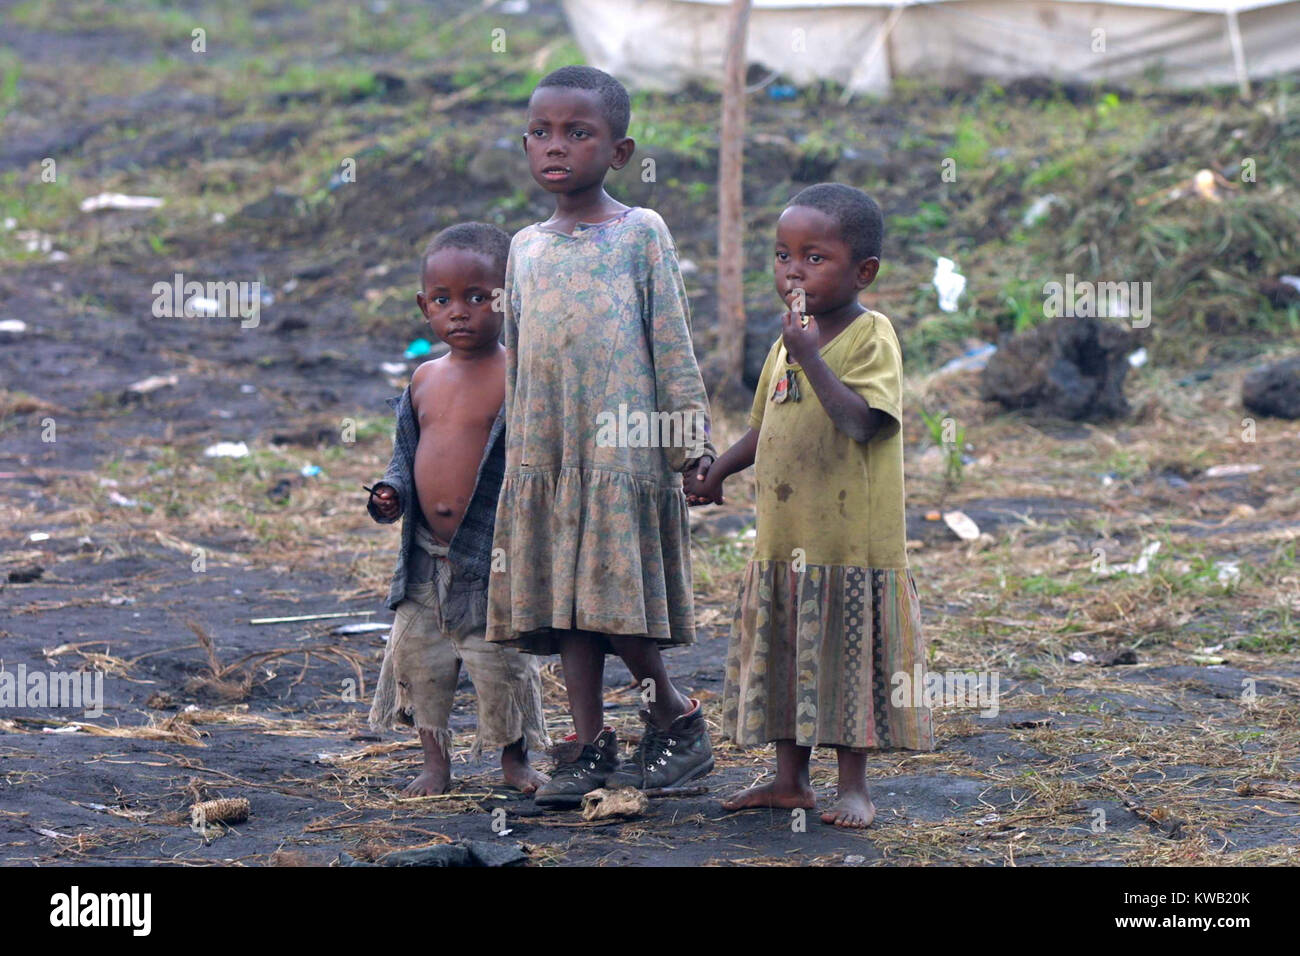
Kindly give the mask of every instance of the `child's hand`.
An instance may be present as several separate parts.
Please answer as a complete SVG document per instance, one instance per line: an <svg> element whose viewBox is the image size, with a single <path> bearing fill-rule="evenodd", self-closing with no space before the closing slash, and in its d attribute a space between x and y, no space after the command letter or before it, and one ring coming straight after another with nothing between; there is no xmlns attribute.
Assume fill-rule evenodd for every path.
<svg viewBox="0 0 1300 956"><path fill-rule="evenodd" d="M684 481L688 505L719 504L723 503L722 472L713 468L715 461L706 455L700 461L694 472L688 474Z"/></svg>
<svg viewBox="0 0 1300 956"><path fill-rule="evenodd" d="M782 318L782 339L788 356L796 364L802 365L817 355L820 347L820 335L815 317L808 315L806 328L802 324L802 316L795 312L786 312Z"/></svg>
<svg viewBox="0 0 1300 956"><path fill-rule="evenodd" d="M396 490L389 485L380 483L376 485L371 493L372 498L376 503L376 510L385 520L394 520L400 516L400 504Z"/></svg>

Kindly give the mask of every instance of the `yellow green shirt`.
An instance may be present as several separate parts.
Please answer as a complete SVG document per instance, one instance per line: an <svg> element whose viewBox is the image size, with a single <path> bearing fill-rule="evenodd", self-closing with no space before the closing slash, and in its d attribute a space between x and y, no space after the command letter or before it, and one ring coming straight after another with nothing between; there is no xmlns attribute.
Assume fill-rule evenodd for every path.
<svg viewBox="0 0 1300 956"><path fill-rule="evenodd" d="M863 397L870 407L886 413L893 420L865 443L855 441L835 427L802 369L789 361L781 339L776 340L766 359L749 418L750 427L760 430L755 460L757 484L757 538L752 560L799 561L811 565L842 565L881 569L906 569L903 455L901 424L902 362L897 338L888 317L868 309L821 349L820 354L837 378ZM791 368L795 369L800 400L772 403L773 390Z"/></svg>

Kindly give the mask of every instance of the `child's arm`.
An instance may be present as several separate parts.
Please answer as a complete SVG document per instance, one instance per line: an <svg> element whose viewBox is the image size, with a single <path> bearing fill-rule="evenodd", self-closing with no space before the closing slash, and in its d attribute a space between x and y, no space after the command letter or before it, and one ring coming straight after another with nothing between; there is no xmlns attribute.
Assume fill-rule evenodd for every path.
<svg viewBox="0 0 1300 956"><path fill-rule="evenodd" d="M717 459L717 452L709 437L709 405L692 344L689 323L689 305L670 234L660 219L647 243L648 272L644 294L649 342L655 377L657 412L674 414L674 419L680 426L680 446L664 448L671 471L693 473L702 461Z"/></svg>
<svg viewBox="0 0 1300 956"><path fill-rule="evenodd" d="M724 452L715 462L702 464L689 488L690 504L724 503L723 484L726 478L754 465L759 435L759 430L751 427L744 436Z"/></svg>
<svg viewBox="0 0 1300 956"><path fill-rule="evenodd" d="M821 357L815 319L810 319L809 328L803 329L793 313L788 312L782 317L783 337L789 357L799 365L806 375L818 398L836 428L855 441L864 443L869 441L892 421L891 416L881 410L872 408L862 396L838 378Z"/></svg>
<svg viewBox="0 0 1300 956"><path fill-rule="evenodd" d="M376 483L367 504L367 511L375 521L381 523L391 523L401 518L410 495L409 477L413 472L415 446L418 439L418 428L410 403L409 386L397 406L397 421L395 426L393 455L382 479Z"/></svg>

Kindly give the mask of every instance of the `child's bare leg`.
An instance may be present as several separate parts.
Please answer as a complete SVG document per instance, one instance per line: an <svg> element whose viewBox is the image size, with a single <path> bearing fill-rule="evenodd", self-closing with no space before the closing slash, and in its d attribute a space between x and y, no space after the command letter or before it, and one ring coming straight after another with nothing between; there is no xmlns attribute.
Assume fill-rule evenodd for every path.
<svg viewBox="0 0 1300 956"><path fill-rule="evenodd" d="M754 808L805 809L816 809L816 798L809 779L810 747L797 746L793 740L780 740L776 742L777 760L776 778L773 782L748 788L722 802L723 808L730 811Z"/></svg>
<svg viewBox="0 0 1300 956"><path fill-rule="evenodd" d="M558 632L558 641L565 685L578 742L582 744L593 742L605 726L603 704L604 649L594 634L574 630Z"/></svg>
<svg viewBox="0 0 1300 956"><path fill-rule="evenodd" d="M876 810L869 796L866 775L867 754L857 753L846 747L837 747L839 769L837 801L833 807L821 815L822 822L850 828L864 828L870 826L876 815Z"/></svg>
<svg viewBox="0 0 1300 956"><path fill-rule="evenodd" d="M502 749L501 764L504 782L525 794L532 794L543 784L550 780L548 776L533 768L529 763L526 739L522 739Z"/></svg>
<svg viewBox="0 0 1300 956"><path fill-rule="evenodd" d="M424 759L423 770L402 792L407 796L426 796L444 794L450 789L451 776L449 755L443 748L433 731L419 729L418 734L422 746Z"/></svg>
<svg viewBox="0 0 1300 956"><path fill-rule="evenodd" d="M611 646L623 661L640 687L650 689L648 709L657 726L668 728L676 718L688 712L692 706L689 700L676 689L669 677L657 642L641 637L631 637L619 635L608 635ZM653 683L646 685L646 679Z"/></svg>

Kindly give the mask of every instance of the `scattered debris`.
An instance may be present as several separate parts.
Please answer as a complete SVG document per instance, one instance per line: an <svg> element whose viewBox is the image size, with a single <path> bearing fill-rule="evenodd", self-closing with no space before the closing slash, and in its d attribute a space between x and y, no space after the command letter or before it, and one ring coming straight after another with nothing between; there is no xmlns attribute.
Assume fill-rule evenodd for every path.
<svg viewBox="0 0 1300 956"><path fill-rule="evenodd" d="M31 564L8 571L7 580L11 583L30 583L39 579L43 574L44 568L37 564Z"/></svg>
<svg viewBox="0 0 1300 956"><path fill-rule="evenodd" d="M432 349L432 344L426 339L420 338L412 341L405 350L404 357L409 360L431 354Z"/></svg>
<svg viewBox="0 0 1300 956"><path fill-rule="evenodd" d="M41 532L33 532L28 535L28 540L32 542L39 542L48 540L51 536L47 533Z"/></svg>
<svg viewBox="0 0 1300 956"><path fill-rule="evenodd" d="M958 510L943 513L943 519L948 528L954 532L960 540L971 541L978 540L980 536L980 530L977 524L963 512Z"/></svg>
<svg viewBox="0 0 1300 956"><path fill-rule="evenodd" d="M1050 728L1054 722L1054 718L1050 717L1030 719L1010 723L1009 727L1013 729L1043 729Z"/></svg>
<svg viewBox="0 0 1300 956"><path fill-rule="evenodd" d="M0 332L19 334L26 331L27 325L24 321L15 319L0 320Z"/></svg>
<svg viewBox="0 0 1300 956"><path fill-rule="evenodd" d="M244 441L238 442L220 442L210 446L203 452L206 458L224 457L241 458L249 455L249 449Z"/></svg>
<svg viewBox="0 0 1300 956"><path fill-rule="evenodd" d="M144 395L165 387L176 387L179 383L179 376L175 373L163 376L151 376L128 385L126 392L136 395Z"/></svg>
<svg viewBox="0 0 1300 956"><path fill-rule="evenodd" d="M1125 648L1108 655L1102 657L1099 662L1101 667L1106 667L1126 665L1135 665L1139 663L1139 658L1135 651L1130 648Z"/></svg>
<svg viewBox="0 0 1300 956"><path fill-rule="evenodd" d="M939 296L939 308L943 311L951 313L957 311L958 301L966 286L966 278L956 271L956 265L953 260L940 256L936 261L936 266L932 281Z"/></svg>
<svg viewBox="0 0 1300 956"><path fill-rule="evenodd" d="M209 824L218 823L234 824L246 821L250 817L251 807L249 800L245 798L224 798L196 803L191 806L191 827L204 832Z"/></svg>
<svg viewBox="0 0 1300 956"><path fill-rule="evenodd" d="M1128 356L1128 361L1131 367L1135 368L1139 368L1145 365L1148 360L1148 353L1145 347L1136 350Z"/></svg>
<svg viewBox="0 0 1300 956"><path fill-rule="evenodd" d="M93 212L103 210L135 210L159 208L164 204L164 200L160 198L141 196L134 196L118 193L102 193L95 196L89 197L81 201L79 209L83 212Z"/></svg>
<svg viewBox="0 0 1300 956"><path fill-rule="evenodd" d="M1135 575L1142 575L1146 574L1151 560L1161 547L1161 542L1153 541L1144 547L1136 561L1109 565L1104 564L1095 571L1099 576L1108 577L1123 573Z"/></svg>
<svg viewBox="0 0 1300 956"><path fill-rule="evenodd" d="M1241 571L1236 561L1221 561L1215 562L1214 566L1217 572L1217 580L1219 584L1228 587L1233 587L1240 583L1241 577Z"/></svg>
<svg viewBox="0 0 1300 956"><path fill-rule="evenodd" d="M1068 656L1068 660L1074 663L1086 663L1092 661L1093 657L1085 652L1079 651L1073 651Z"/></svg>
<svg viewBox="0 0 1300 956"><path fill-rule="evenodd" d="M629 787L613 790L597 789L582 796L582 815L585 822L613 818L630 818L639 816L645 813L649 806L649 801L645 794L634 788Z"/></svg>
<svg viewBox="0 0 1300 956"><path fill-rule="evenodd" d="M1235 477L1254 473L1262 470L1262 465L1249 463L1247 464L1228 464L1212 466L1204 471L1204 477L1210 478Z"/></svg>
<svg viewBox="0 0 1300 956"><path fill-rule="evenodd" d="M405 374L409 367L403 362L385 362L380 365L381 370L386 374L394 376Z"/></svg>
<svg viewBox="0 0 1300 956"><path fill-rule="evenodd" d="M936 374L941 375L962 371L968 371L981 370L985 368L990 358L997 350L997 346L987 343L982 343L969 349L962 355L949 361L939 368Z"/></svg>
<svg viewBox="0 0 1300 956"><path fill-rule="evenodd" d="M369 616L375 613L374 611L354 611L352 612L336 612L317 614L267 618L250 619L248 624L259 625L300 622L359 616Z"/></svg>
<svg viewBox="0 0 1300 956"><path fill-rule="evenodd" d="M391 630L392 624L380 622L367 622L363 623L341 625L333 629L331 633L339 635L350 635Z"/></svg>
<svg viewBox="0 0 1300 956"><path fill-rule="evenodd" d="M1053 193L1036 198L1030 205L1022 217L1022 225L1026 227L1032 227L1047 217L1052 207L1060 203L1060 197Z"/></svg>

